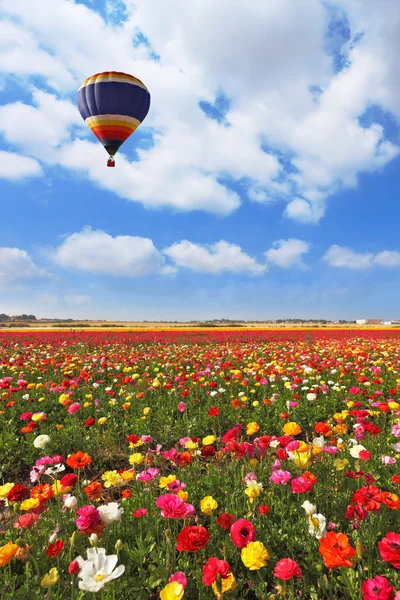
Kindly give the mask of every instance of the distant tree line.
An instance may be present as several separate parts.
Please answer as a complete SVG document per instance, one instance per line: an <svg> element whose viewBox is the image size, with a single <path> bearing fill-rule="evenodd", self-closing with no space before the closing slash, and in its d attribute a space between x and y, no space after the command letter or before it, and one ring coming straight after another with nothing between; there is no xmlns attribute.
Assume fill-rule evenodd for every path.
<svg viewBox="0 0 400 600"><path fill-rule="evenodd" d="M0 322L19 321L29 321L36 320L36 316L34 315L29 315L25 314L13 316L10 316L6 314L2 313L1 315L0 313Z"/></svg>

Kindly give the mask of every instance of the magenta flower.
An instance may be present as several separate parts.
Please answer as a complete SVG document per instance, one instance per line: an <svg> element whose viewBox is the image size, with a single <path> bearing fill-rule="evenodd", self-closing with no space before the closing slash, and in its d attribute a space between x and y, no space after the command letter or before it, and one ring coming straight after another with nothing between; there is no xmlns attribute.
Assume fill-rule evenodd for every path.
<svg viewBox="0 0 400 600"><path fill-rule="evenodd" d="M159 497L156 502L156 506L161 509L161 515L165 518L172 518L177 519L190 517L195 515L195 509L193 505L186 503L178 496L171 494L166 494Z"/></svg>
<svg viewBox="0 0 400 600"><path fill-rule="evenodd" d="M100 521L100 514L96 507L92 505L87 505L80 508L76 511L79 516L76 520L76 524L79 530L83 530L88 529L97 525Z"/></svg>
<svg viewBox="0 0 400 600"><path fill-rule="evenodd" d="M272 473L272 474L269 480L276 484L285 485L290 481L291 477L292 477L290 472L281 470L277 470Z"/></svg>

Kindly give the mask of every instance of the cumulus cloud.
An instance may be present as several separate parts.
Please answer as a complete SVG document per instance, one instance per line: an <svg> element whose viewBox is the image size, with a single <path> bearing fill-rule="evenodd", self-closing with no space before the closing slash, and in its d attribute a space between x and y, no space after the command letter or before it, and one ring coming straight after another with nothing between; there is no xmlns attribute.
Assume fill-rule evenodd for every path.
<svg viewBox="0 0 400 600"><path fill-rule="evenodd" d="M274 242L272 248L265 252L265 255L268 261L273 264L282 268L294 267L305 268L305 265L303 261L303 255L309 252L310 244L302 240L296 239L290 239L286 240L279 240Z"/></svg>
<svg viewBox="0 0 400 600"><path fill-rule="evenodd" d="M400 68L398 63L400 14L396 2L386 3L384 9L373 0L335 0L334 5L341 7L350 24L351 40L344 40L340 49L346 66L337 73L327 49L327 32L332 14L323 0L254 0L244 6L242 0L175 0L157 5L157 20L149 0L121 0L108 23L93 9L80 3L63 0L41 0L41 11L32 11L31 0L2 0L4 19L0 33L0 63L2 71L26 79L42 76L53 93L33 97L33 112L19 102L5 107L11 119L18 110L36 118L24 134L25 121L3 128L4 137L39 161L56 163L127 199L139 201L146 207L168 206L180 210L199 210L228 215L240 205L241 197L224 184L238 181L250 201L265 202L278 198L287 203L285 216L303 223L317 223L324 214L327 198L343 187L355 187L360 173L380 170L398 154L399 147L387 139L384 128L376 121L367 125L360 119L372 104L400 116ZM64 94L72 94L87 75L104 70L107 66L136 74L147 83L152 93L152 109L139 131L152 135L152 147L138 147L133 163L118 153L115 174L104 168L105 151L98 144L76 139L76 117L71 111ZM208 117L198 105L203 99L212 105L221 89L229 101L222 123ZM47 140L47 152L33 145L34 134L42 121ZM138 43L138 32L147 37L148 43ZM318 98L311 90L319 88Z"/></svg>
<svg viewBox="0 0 400 600"><path fill-rule="evenodd" d="M364 269L369 268L375 265L386 267L396 267L400 266L400 252L384 250L376 254L368 253L358 253L351 249L337 245L332 245L325 254L323 258L330 266L342 268L357 269Z"/></svg>
<svg viewBox="0 0 400 600"><path fill-rule="evenodd" d="M52 256L54 262L62 267L115 276L133 277L162 272L164 265L164 260L161 254L150 239L141 237L124 235L113 237L104 231L96 230L87 227L80 232L69 235L58 248L56 248Z"/></svg>
<svg viewBox="0 0 400 600"><path fill-rule="evenodd" d="M265 264L259 264L256 260L245 253L240 246L222 240L216 243L205 245L195 244L185 239L170 246L163 251L165 255L172 259L177 267L184 267L196 272L207 273L217 275L224 272L241 273L251 275L260 275L264 273L267 268Z"/></svg>
<svg viewBox="0 0 400 600"><path fill-rule="evenodd" d="M38 268L32 260L28 253L24 250L17 248L0 247L0 287L6 286L8 284L18 281L27 280L48 275L45 270Z"/></svg>
<svg viewBox="0 0 400 600"><path fill-rule="evenodd" d="M21 155L13 152L0 151L0 179L5 179L14 182L25 178L42 176L43 172L42 169L38 161L26 156Z"/></svg>

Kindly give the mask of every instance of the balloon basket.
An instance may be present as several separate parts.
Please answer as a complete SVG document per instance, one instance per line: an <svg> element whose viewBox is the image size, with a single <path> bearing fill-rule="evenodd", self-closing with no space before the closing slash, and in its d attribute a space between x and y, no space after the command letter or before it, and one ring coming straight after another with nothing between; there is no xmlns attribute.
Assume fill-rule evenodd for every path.
<svg viewBox="0 0 400 600"><path fill-rule="evenodd" d="M107 167L115 167L115 161L114 159L110 157L107 161Z"/></svg>

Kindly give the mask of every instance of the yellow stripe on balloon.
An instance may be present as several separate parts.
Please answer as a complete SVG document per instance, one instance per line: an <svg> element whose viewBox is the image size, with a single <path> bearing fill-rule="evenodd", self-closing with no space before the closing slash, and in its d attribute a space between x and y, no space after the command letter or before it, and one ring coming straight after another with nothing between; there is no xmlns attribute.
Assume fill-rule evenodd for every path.
<svg viewBox="0 0 400 600"><path fill-rule="evenodd" d="M132 76L124 75L113 74L111 75L107 73L89 77L85 80L80 87L78 91L88 85L97 83L108 82L113 82L126 83L140 87L148 91L147 87L138 79Z"/></svg>
<svg viewBox="0 0 400 600"><path fill-rule="evenodd" d="M135 130L140 124L140 120L131 117L120 115L105 114L107 115L100 115L89 117L84 122L91 128L95 126L110 125L117 125L132 128L130 129Z"/></svg>

